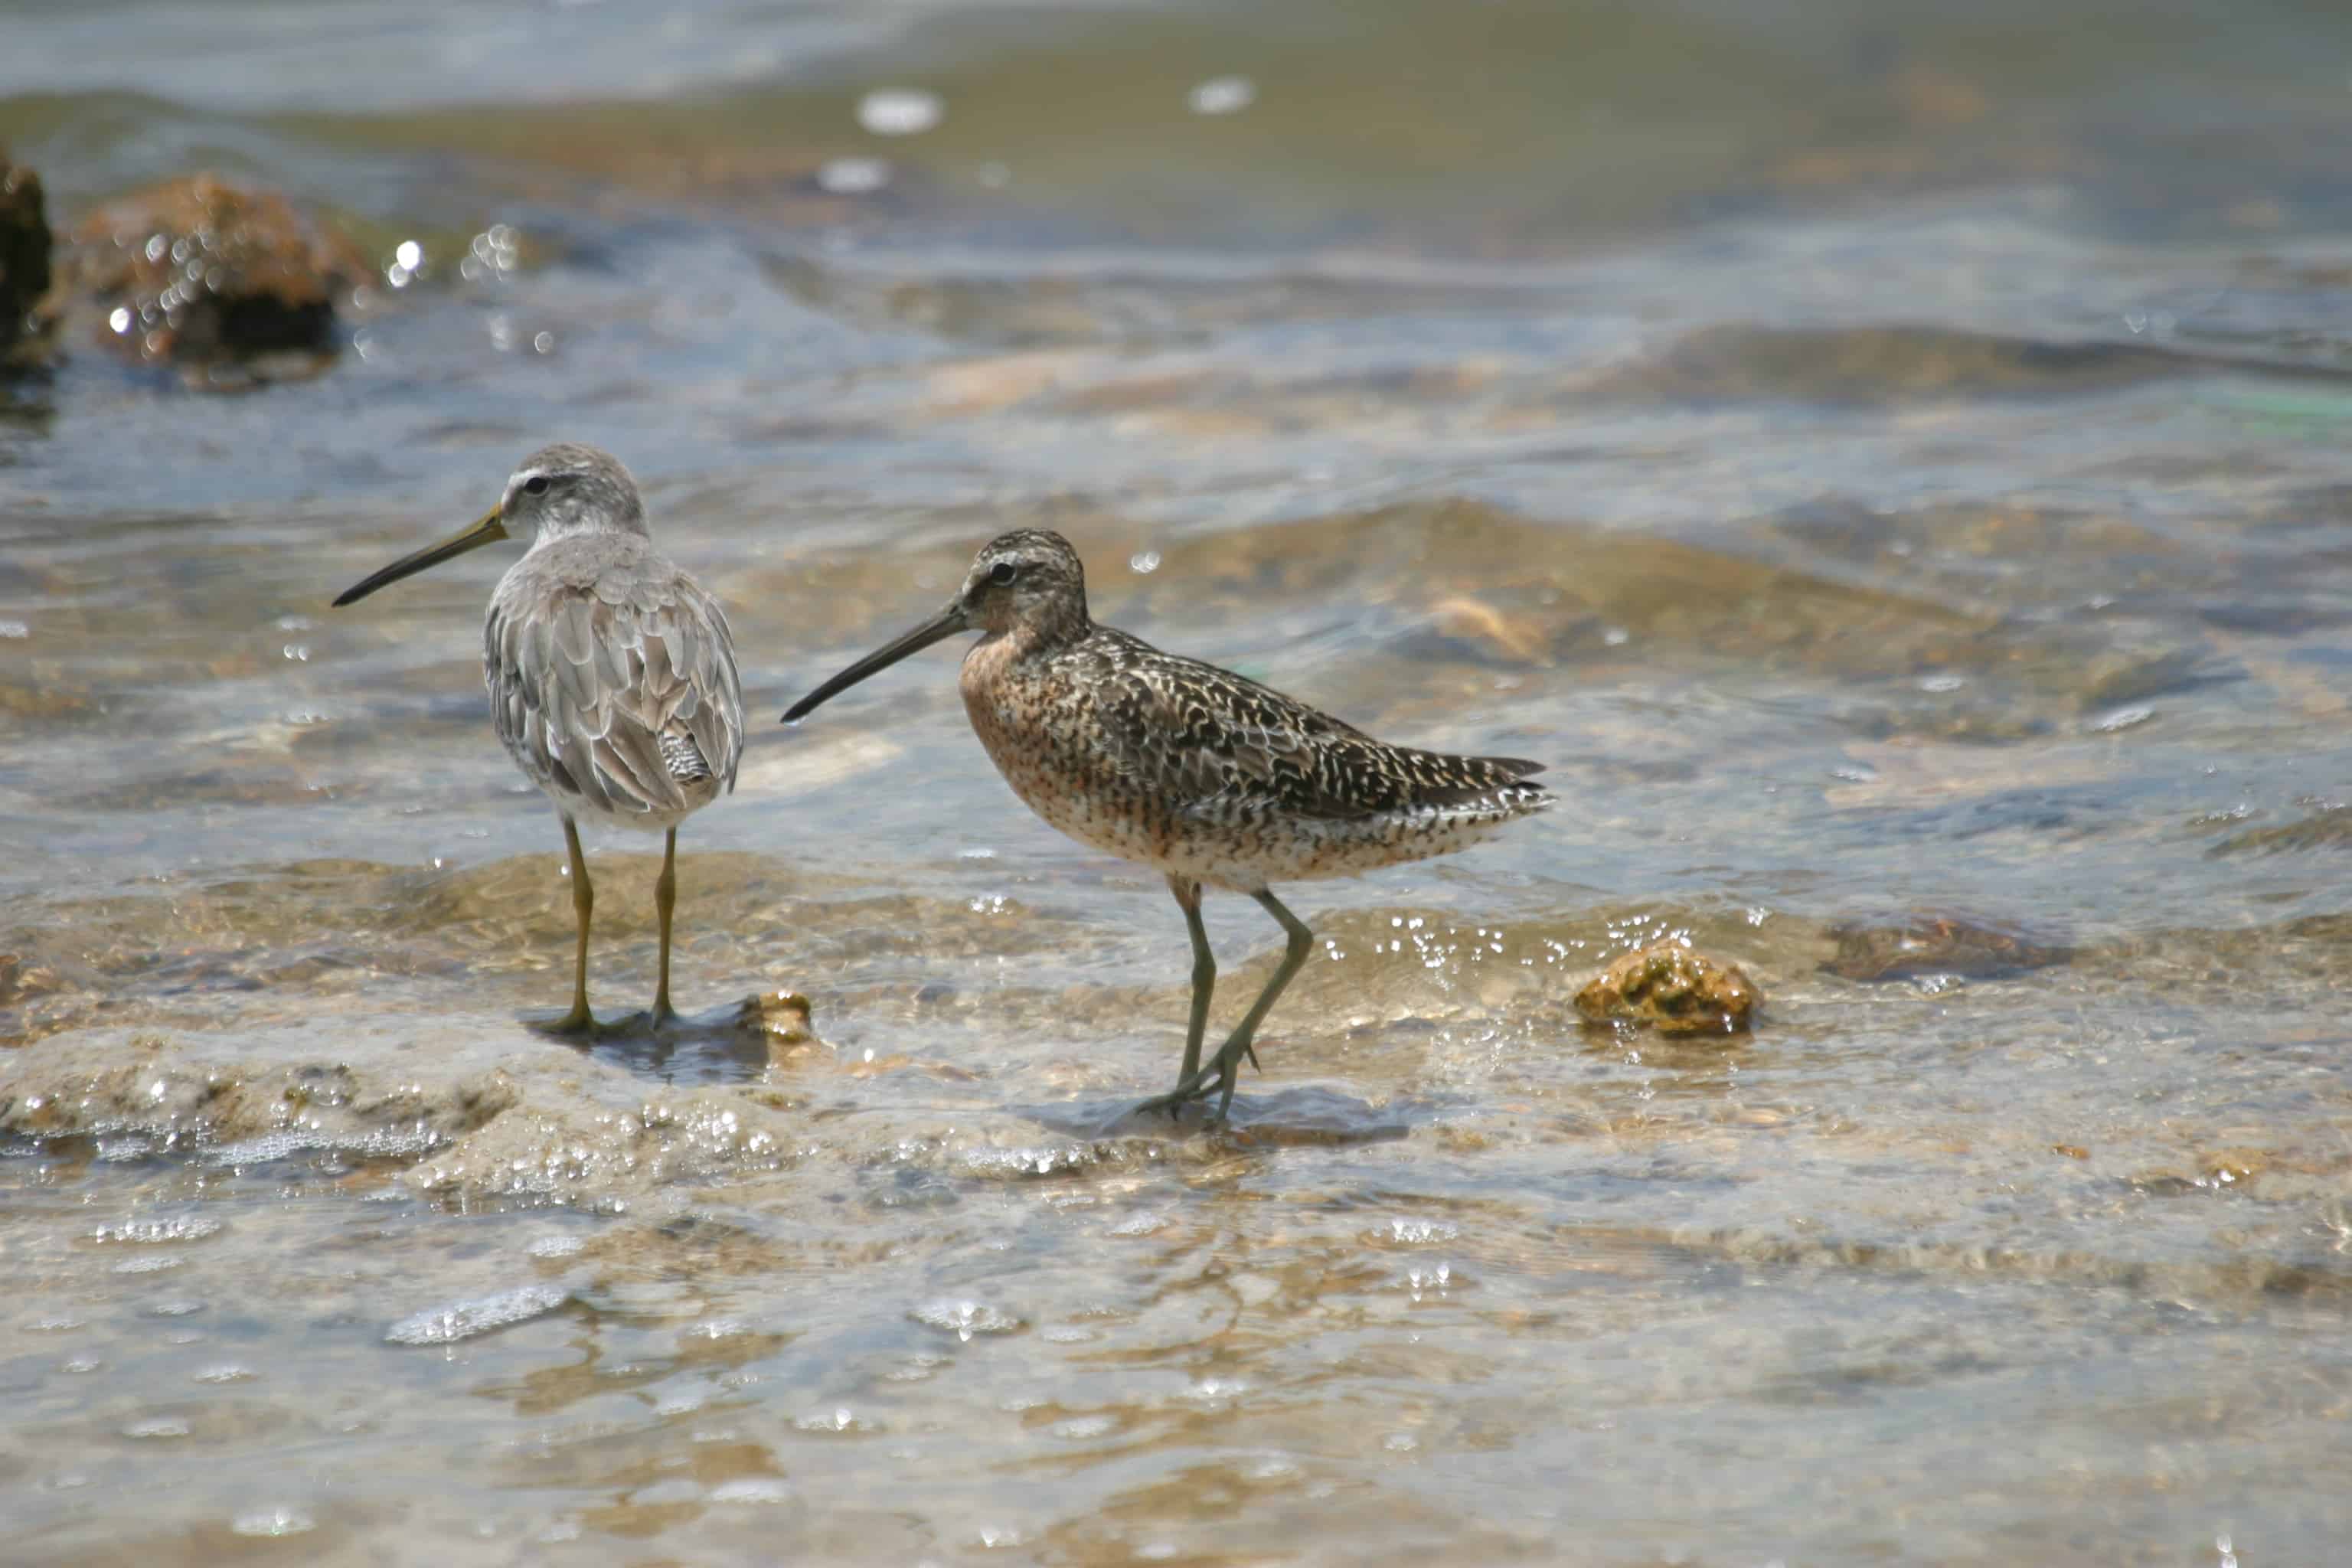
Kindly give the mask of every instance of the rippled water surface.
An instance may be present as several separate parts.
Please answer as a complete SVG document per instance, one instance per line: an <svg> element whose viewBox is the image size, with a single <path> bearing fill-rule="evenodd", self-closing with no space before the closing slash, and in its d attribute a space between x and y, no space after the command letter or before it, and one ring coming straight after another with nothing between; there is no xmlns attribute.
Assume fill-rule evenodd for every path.
<svg viewBox="0 0 2352 1568"><path fill-rule="evenodd" d="M2352 1539L2352 656L2350 20L2334 5L1060 5L48 4L5 24L0 140L45 175L61 226L130 184L204 166L273 185L424 271L346 322L341 355L317 378L207 394L69 336L60 365L0 388L0 1514L24 1563L2320 1563ZM1156 879L1058 838L1013 803L969 732L940 648L782 730L773 716L816 679L934 608L991 532L1042 523L1078 544L1100 618L1262 678L1397 740L1548 759L1561 809L1465 857L1293 891L1319 940L1223 1131L1124 1118L1176 1068L1190 968L1182 921ZM478 679L486 554L332 613L333 592L482 510L524 450L558 436L613 446L645 481L658 535L730 607L755 726L738 791L683 831L677 987L693 1026L568 1047L530 1029L565 1002L572 921L557 826L490 737ZM1613 954L1675 932L1748 970L1770 997L1752 1037L1681 1042L1583 1028L1570 998ZM598 842L594 994L615 1016L650 1000L655 855ZM1223 1024L1272 969L1280 933L1245 900L1212 896Z"/></svg>

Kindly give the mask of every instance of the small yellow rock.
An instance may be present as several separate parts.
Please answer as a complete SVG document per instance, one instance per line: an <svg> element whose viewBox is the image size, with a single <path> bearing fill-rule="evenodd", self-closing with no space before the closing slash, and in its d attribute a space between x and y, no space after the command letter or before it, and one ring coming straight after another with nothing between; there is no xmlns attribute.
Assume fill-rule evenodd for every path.
<svg viewBox="0 0 2352 1568"><path fill-rule="evenodd" d="M746 999L738 1014L739 1026L768 1037L772 1047L806 1042L814 1038L811 1008L808 999L800 994L782 990L757 994Z"/></svg>
<svg viewBox="0 0 2352 1568"><path fill-rule="evenodd" d="M1574 1005L1588 1021L1599 1024L1643 1023L1669 1034L1728 1033L1748 1029L1763 994L1736 965L1720 963L1675 942L1665 942L1621 956L1578 994Z"/></svg>

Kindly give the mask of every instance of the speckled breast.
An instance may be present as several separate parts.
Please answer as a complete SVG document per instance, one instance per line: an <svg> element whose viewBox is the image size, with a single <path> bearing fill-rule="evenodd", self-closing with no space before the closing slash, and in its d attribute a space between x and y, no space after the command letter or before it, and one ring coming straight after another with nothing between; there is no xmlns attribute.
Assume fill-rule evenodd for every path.
<svg viewBox="0 0 2352 1568"><path fill-rule="evenodd" d="M1172 821L1164 802L1152 802L1143 791L1119 779L1091 742L1091 729L1082 705L1059 701L1039 682L1023 679L1013 670L1013 650L1008 639L995 638L977 644L963 662L960 685L970 722L990 757L1018 797L1046 823L1075 839L1124 858L1163 867L1172 846Z"/></svg>

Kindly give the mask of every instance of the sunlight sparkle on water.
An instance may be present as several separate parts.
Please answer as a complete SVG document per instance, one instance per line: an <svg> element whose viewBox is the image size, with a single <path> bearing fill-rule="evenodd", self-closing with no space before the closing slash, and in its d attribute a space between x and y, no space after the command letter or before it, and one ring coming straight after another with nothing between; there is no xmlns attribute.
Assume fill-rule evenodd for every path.
<svg viewBox="0 0 2352 1568"><path fill-rule="evenodd" d="M863 195L877 192L887 185L892 176L892 167L887 160L866 157L845 156L829 160L818 169L817 181L822 189L835 195Z"/></svg>
<svg viewBox="0 0 2352 1568"><path fill-rule="evenodd" d="M856 110L860 126L877 135L911 135L929 130L939 124L943 115L943 102L937 94L920 89L877 89L865 94Z"/></svg>
<svg viewBox="0 0 2352 1568"><path fill-rule="evenodd" d="M908 1313L915 1321L934 1329L955 1333L960 1341L968 1342L977 1335L1013 1334L1023 1327L1022 1320L988 1304L970 1300L941 1299L923 1303Z"/></svg>
<svg viewBox="0 0 2352 1568"><path fill-rule="evenodd" d="M1251 105L1255 96L1255 85L1246 77L1229 75L1204 80L1192 89L1188 96L1188 105L1194 113L1205 116L1220 116L1239 112Z"/></svg>
<svg viewBox="0 0 2352 1568"><path fill-rule="evenodd" d="M282 1506L257 1510L236 1516L231 1527L236 1534L250 1537L280 1537L304 1533L315 1528L315 1521L311 1515L302 1510Z"/></svg>

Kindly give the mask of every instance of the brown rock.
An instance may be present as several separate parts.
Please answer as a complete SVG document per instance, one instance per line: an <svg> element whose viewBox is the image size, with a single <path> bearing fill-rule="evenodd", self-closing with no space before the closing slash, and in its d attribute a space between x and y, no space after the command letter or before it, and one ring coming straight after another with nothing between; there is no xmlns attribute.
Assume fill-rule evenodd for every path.
<svg viewBox="0 0 2352 1568"><path fill-rule="evenodd" d="M1664 942L1620 957L1579 993L1574 1005L1588 1022L1647 1024L1667 1034L1730 1033L1748 1029L1763 999L1761 992L1738 966L1719 963L1675 942Z"/></svg>
<svg viewBox="0 0 2352 1568"><path fill-rule="evenodd" d="M47 290L51 278L51 232L46 217L43 187L34 171L10 163L5 149L0 147L0 345L13 340L25 330L35 304Z"/></svg>
<svg viewBox="0 0 2352 1568"><path fill-rule="evenodd" d="M2261 1149L2237 1148L2208 1151L2200 1154L2199 1163L2207 1179L2217 1185L2232 1184L2252 1178L2268 1169L2272 1163L2271 1152Z"/></svg>
<svg viewBox="0 0 2352 1568"><path fill-rule="evenodd" d="M740 1028L764 1037L772 1049L814 1042L810 1003L806 997L794 992L780 991L758 993L745 999L739 1009L737 1022Z"/></svg>
<svg viewBox="0 0 2352 1568"><path fill-rule="evenodd" d="M338 305L375 272L370 258L347 238L297 211L284 197L201 174L134 192L100 210L76 228L63 271L71 305L95 307L101 340L144 359L192 363L283 351L321 354L333 352Z"/></svg>

